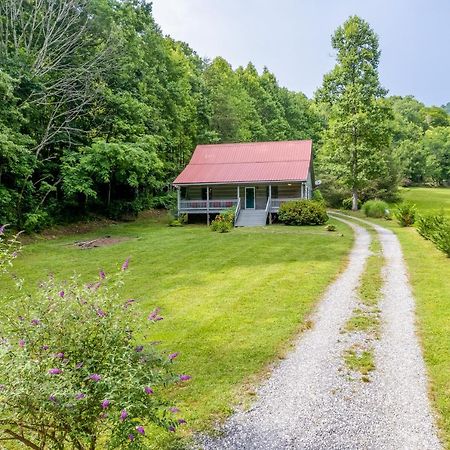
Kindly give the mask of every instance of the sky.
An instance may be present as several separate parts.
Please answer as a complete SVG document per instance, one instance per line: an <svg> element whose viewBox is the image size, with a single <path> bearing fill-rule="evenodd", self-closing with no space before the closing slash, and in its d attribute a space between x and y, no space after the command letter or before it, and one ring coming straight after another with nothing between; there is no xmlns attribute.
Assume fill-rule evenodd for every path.
<svg viewBox="0 0 450 450"><path fill-rule="evenodd" d="M391 95L411 95L428 105L441 105L450 101L450 0L153 0L154 17L164 33L188 43L200 56L212 59L217 56L223 56L234 68L252 61L260 71L265 65L275 74L281 85L293 90L303 92L310 98L322 82L323 75L335 65L335 58L331 44L331 36L336 28L350 16L356 14L368 21L379 37L381 50L380 75L381 82Z"/></svg>

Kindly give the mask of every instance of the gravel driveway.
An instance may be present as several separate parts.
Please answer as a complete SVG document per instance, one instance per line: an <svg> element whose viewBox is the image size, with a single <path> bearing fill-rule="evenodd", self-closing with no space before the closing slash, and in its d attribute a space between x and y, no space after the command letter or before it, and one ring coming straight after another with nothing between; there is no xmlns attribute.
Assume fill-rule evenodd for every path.
<svg viewBox="0 0 450 450"><path fill-rule="evenodd" d="M314 327L301 335L293 351L273 372L269 380L260 387L256 401L250 410L237 413L227 421L218 437L201 436L197 448L224 450L229 449L312 449L330 450L334 449L415 450L441 449L427 395L427 384L424 364L414 328L414 305L398 240L393 233L381 227L376 227L382 246L385 259L383 297L380 303L382 325L381 338L374 343L376 368L369 383L352 380L347 375L342 355L348 345L348 339L340 332L358 302L356 291L369 252L370 236L365 229L341 217L335 217L353 227L356 237L347 268L329 288L312 318Z"/></svg>

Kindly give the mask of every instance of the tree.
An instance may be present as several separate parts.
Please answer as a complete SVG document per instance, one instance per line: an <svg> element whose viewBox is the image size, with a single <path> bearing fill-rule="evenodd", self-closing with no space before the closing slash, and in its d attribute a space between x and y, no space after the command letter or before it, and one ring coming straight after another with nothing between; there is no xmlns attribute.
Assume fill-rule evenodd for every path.
<svg viewBox="0 0 450 450"><path fill-rule="evenodd" d="M336 31L332 38L332 46L337 52L337 63L333 70L324 77L323 86L316 92L316 101L329 104L330 110L329 125L323 136L324 144L320 156L322 169L338 177L351 191L354 211L358 208L358 198L361 192L369 183L381 178L388 172L390 136L388 124L391 114L389 106L381 100L387 92L379 85L378 68L380 54L377 37L367 22L356 16L352 16L341 26Z"/></svg>

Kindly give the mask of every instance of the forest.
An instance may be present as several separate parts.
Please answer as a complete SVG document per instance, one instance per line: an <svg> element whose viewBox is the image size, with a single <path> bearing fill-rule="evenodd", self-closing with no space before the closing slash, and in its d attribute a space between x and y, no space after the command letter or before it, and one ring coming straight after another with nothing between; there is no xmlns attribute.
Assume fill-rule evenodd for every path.
<svg viewBox="0 0 450 450"><path fill-rule="evenodd" d="M0 221L30 232L59 223L99 216L114 218L132 217L142 210L155 207L171 207L174 199L171 182L188 161L196 145L202 143L313 139L316 160L316 178L321 179L323 193L331 205L337 206L352 194L348 185L343 183L331 149L334 136L343 132L337 109L338 99L332 94L333 74L325 75L323 85L312 99L281 86L269 68L258 71L252 63L235 69L222 57L206 61L186 44L164 35L153 18L151 4L140 0L40 0L34 3L3 0L0 4ZM374 144L382 153L383 170L365 171L369 174L359 194L361 198L394 198L397 186L415 184L445 185L450 178L450 103L441 107L425 105L411 96L389 96L384 88L376 87L366 93L374 102L377 118L383 129L383 139ZM371 145L366 147L370 167Z"/></svg>

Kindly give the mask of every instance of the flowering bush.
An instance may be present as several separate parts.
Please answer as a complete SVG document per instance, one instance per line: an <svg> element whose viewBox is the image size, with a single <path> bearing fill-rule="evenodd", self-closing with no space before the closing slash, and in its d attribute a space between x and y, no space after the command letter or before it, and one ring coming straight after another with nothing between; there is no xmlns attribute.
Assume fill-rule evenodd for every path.
<svg viewBox="0 0 450 450"><path fill-rule="evenodd" d="M212 222L210 227L212 231L217 231L223 233L231 231L234 225L235 211L234 209L228 209L216 216L216 218Z"/></svg>
<svg viewBox="0 0 450 450"><path fill-rule="evenodd" d="M31 448L73 448L77 449L116 448L147 448L148 426L156 425L174 431L184 420L177 417L177 410L162 397L162 389L171 383L188 381L189 375L175 375L172 362L178 354L164 356L152 345L137 345L133 334L139 319L135 311L133 299L122 301L116 292L129 265L127 260L118 274L110 278L101 270L95 282L84 286L76 276L61 286L52 278L41 286L37 294L7 301L0 314L0 437L14 439ZM149 325L162 319L157 309L148 315ZM1 258L7 260L7 251L2 250Z"/></svg>

